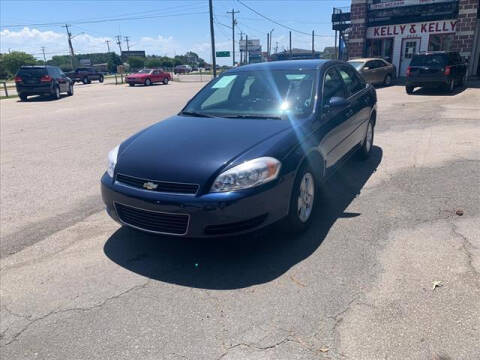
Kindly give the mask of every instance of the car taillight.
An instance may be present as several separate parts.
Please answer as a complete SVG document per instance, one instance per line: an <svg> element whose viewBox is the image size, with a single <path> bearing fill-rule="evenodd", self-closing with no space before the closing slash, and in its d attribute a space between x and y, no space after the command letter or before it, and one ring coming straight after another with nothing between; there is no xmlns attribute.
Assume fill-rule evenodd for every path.
<svg viewBox="0 0 480 360"><path fill-rule="evenodd" d="M451 68L450 66L446 66L445 68L444 75L448 76L448 74L449 76L451 72Z"/></svg>
<svg viewBox="0 0 480 360"><path fill-rule="evenodd" d="M43 82L48 82L52 81L52 79L49 75L45 75L41 77L40 81Z"/></svg>
<svg viewBox="0 0 480 360"><path fill-rule="evenodd" d="M23 81L21 77L19 76L15 76L14 80L17 84L18 83Z"/></svg>
<svg viewBox="0 0 480 360"><path fill-rule="evenodd" d="M408 67L406 72L406 76L409 77L411 74L411 67Z"/></svg>

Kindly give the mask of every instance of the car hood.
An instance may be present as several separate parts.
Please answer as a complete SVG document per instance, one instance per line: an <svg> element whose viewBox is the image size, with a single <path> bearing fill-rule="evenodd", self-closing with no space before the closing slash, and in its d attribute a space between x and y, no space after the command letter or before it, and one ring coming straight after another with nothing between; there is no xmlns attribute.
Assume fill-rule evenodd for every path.
<svg viewBox="0 0 480 360"><path fill-rule="evenodd" d="M243 119L205 118L181 116L174 116L158 123L146 129L120 147L116 169L117 173L153 180L199 184L201 186L208 182L233 160L256 145L287 129L291 129L290 121L269 119Z"/></svg>

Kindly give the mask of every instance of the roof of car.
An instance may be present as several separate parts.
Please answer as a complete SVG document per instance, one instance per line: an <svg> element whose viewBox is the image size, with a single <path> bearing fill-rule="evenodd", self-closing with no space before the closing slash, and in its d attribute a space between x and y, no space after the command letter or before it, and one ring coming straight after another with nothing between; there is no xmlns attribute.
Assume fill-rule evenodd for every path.
<svg viewBox="0 0 480 360"><path fill-rule="evenodd" d="M228 72L247 71L272 70L295 70L304 69L308 70L317 69L323 67L327 63L333 62L332 60L318 59L314 59L310 60L299 60L277 61L258 63L253 64L245 65L235 68L228 70Z"/></svg>
<svg viewBox="0 0 480 360"><path fill-rule="evenodd" d="M356 58L349 60L349 62L352 61L359 61L364 62L373 60L377 60L386 61L382 58L378 57L371 57L367 58Z"/></svg>

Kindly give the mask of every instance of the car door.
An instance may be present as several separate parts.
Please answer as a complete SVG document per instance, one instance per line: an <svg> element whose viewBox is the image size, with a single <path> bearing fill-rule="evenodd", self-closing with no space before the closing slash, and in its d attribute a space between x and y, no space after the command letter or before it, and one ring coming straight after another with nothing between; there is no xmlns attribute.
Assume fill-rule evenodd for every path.
<svg viewBox="0 0 480 360"><path fill-rule="evenodd" d="M321 109L320 113L320 117L314 124L314 133L319 145L319 151L324 158L327 172L346 154L348 146L345 144L345 140L348 136L350 127L349 123L349 119L352 113L347 98L348 96L345 84L335 66L332 66L325 70L323 77L319 83L320 102ZM333 106L330 104L331 100L336 98L345 100L345 104L340 106Z"/></svg>
<svg viewBox="0 0 480 360"><path fill-rule="evenodd" d="M362 75L366 81L370 83L374 83L376 80L376 70L375 61L371 60L366 62L362 69Z"/></svg>
<svg viewBox="0 0 480 360"><path fill-rule="evenodd" d="M375 71L375 83L383 83L388 72L388 68L386 65L386 63L381 60L376 60L374 61Z"/></svg>
<svg viewBox="0 0 480 360"><path fill-rule="evenodd" d="M57 69L59 78L59 82L61 83L60 90L63 92L67 92L69 89L69 82L67 79L67 77L63 71L59 69Z"/></svg>
<svg viewBox="0 0 480 360"><path fill-rule="evenodd" d="M158 70L154 70L152 73L152 82L157 82L161 81L160 78L160 72Z"/></svg>
<svg viewBox="0 0 480 360"><path fill-rule="evenodd" d="M345 84L347 91L349 106L349 117L348 122L349 126L348 135L345 141L346 146L348 147L347 151L349 151L361 142L362 142L366 133L368 122L370 118L370 97L368 93L366 85L351 66L345 65L339 65L339 72Z"/></svg>

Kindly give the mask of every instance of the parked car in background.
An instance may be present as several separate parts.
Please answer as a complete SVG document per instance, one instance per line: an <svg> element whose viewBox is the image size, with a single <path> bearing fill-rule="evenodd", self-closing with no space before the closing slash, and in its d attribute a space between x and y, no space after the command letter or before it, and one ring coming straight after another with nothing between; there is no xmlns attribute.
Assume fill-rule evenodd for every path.
<svg viewBox="0 0 480 360"><path fill-rule="evenodd" d="M73 87L74 83L70 78L66 76L60 68L55 66L45 66L22 66L17 73L15 77L15 81L17 93L21 101L26 101L28 96L33 95L50 95L59 100L61 93L66 93L70 96L73 95Z"/></svg>
<svg viewBox="0 0 480 360"><path fill-rule="evenodd" d="M463 86L466 80L467 70L467 65L458 52L428 52L414 55L407 70L406 77L406 92L411 95L416 87L443 87L452 93L457 85Z"/></svg>
<svg viewBox="0 0 480 360"><path fill-rule="evenodd" d="M164 69L142 69L136 73L128 75L126 78L126 82L131 86L135 86L137 84L142 84L146 86L149 86L154 83L164 83L166 86L171 79L171 74L162 70Z"/></svg>
<svg viewBox="0 0 480 360"><path fill-rule="evenodd" d="M394 65L381 58L363 58L359 59L354 59L349 61L350 64L355 67L367 82L373 84L380 84L386 86L390 86L396 77L396 69Z"/></svg>
<svg viewBox="0 0 480 360"><path fill-rule="evenodd" d="M177 65L179 66L175 66L174 70L174 74L182 74L189 73L193 70L192 69L189 65Z"/></svg>
<svg viewBox="0 0 480 360"><path fill-rule="evenodd" d="M82 82L85 84L91 83L89 82L93 81L99 81L101 84L104 80L104 76L103 74L92 67L81 67L72 72L68 72L67 75L75 82Z"/></svg>
<svg viewBox="0 0 480 360"><path fill-rule="evenodd" d="M296 60L252 64L229 70L209 83L192 98L178 115L163 120L130 137L109 153L107 170L101 180L102 197L109 215L120 224L151 233L193 237L207 237L231 235L256 230L285 218L288 230L304 231L315 217L319 187L347 158L356 153L365 160L372 152L377 108L376 91L372 85L366 83L352 66L344 62L327 60Z"/></svg>

